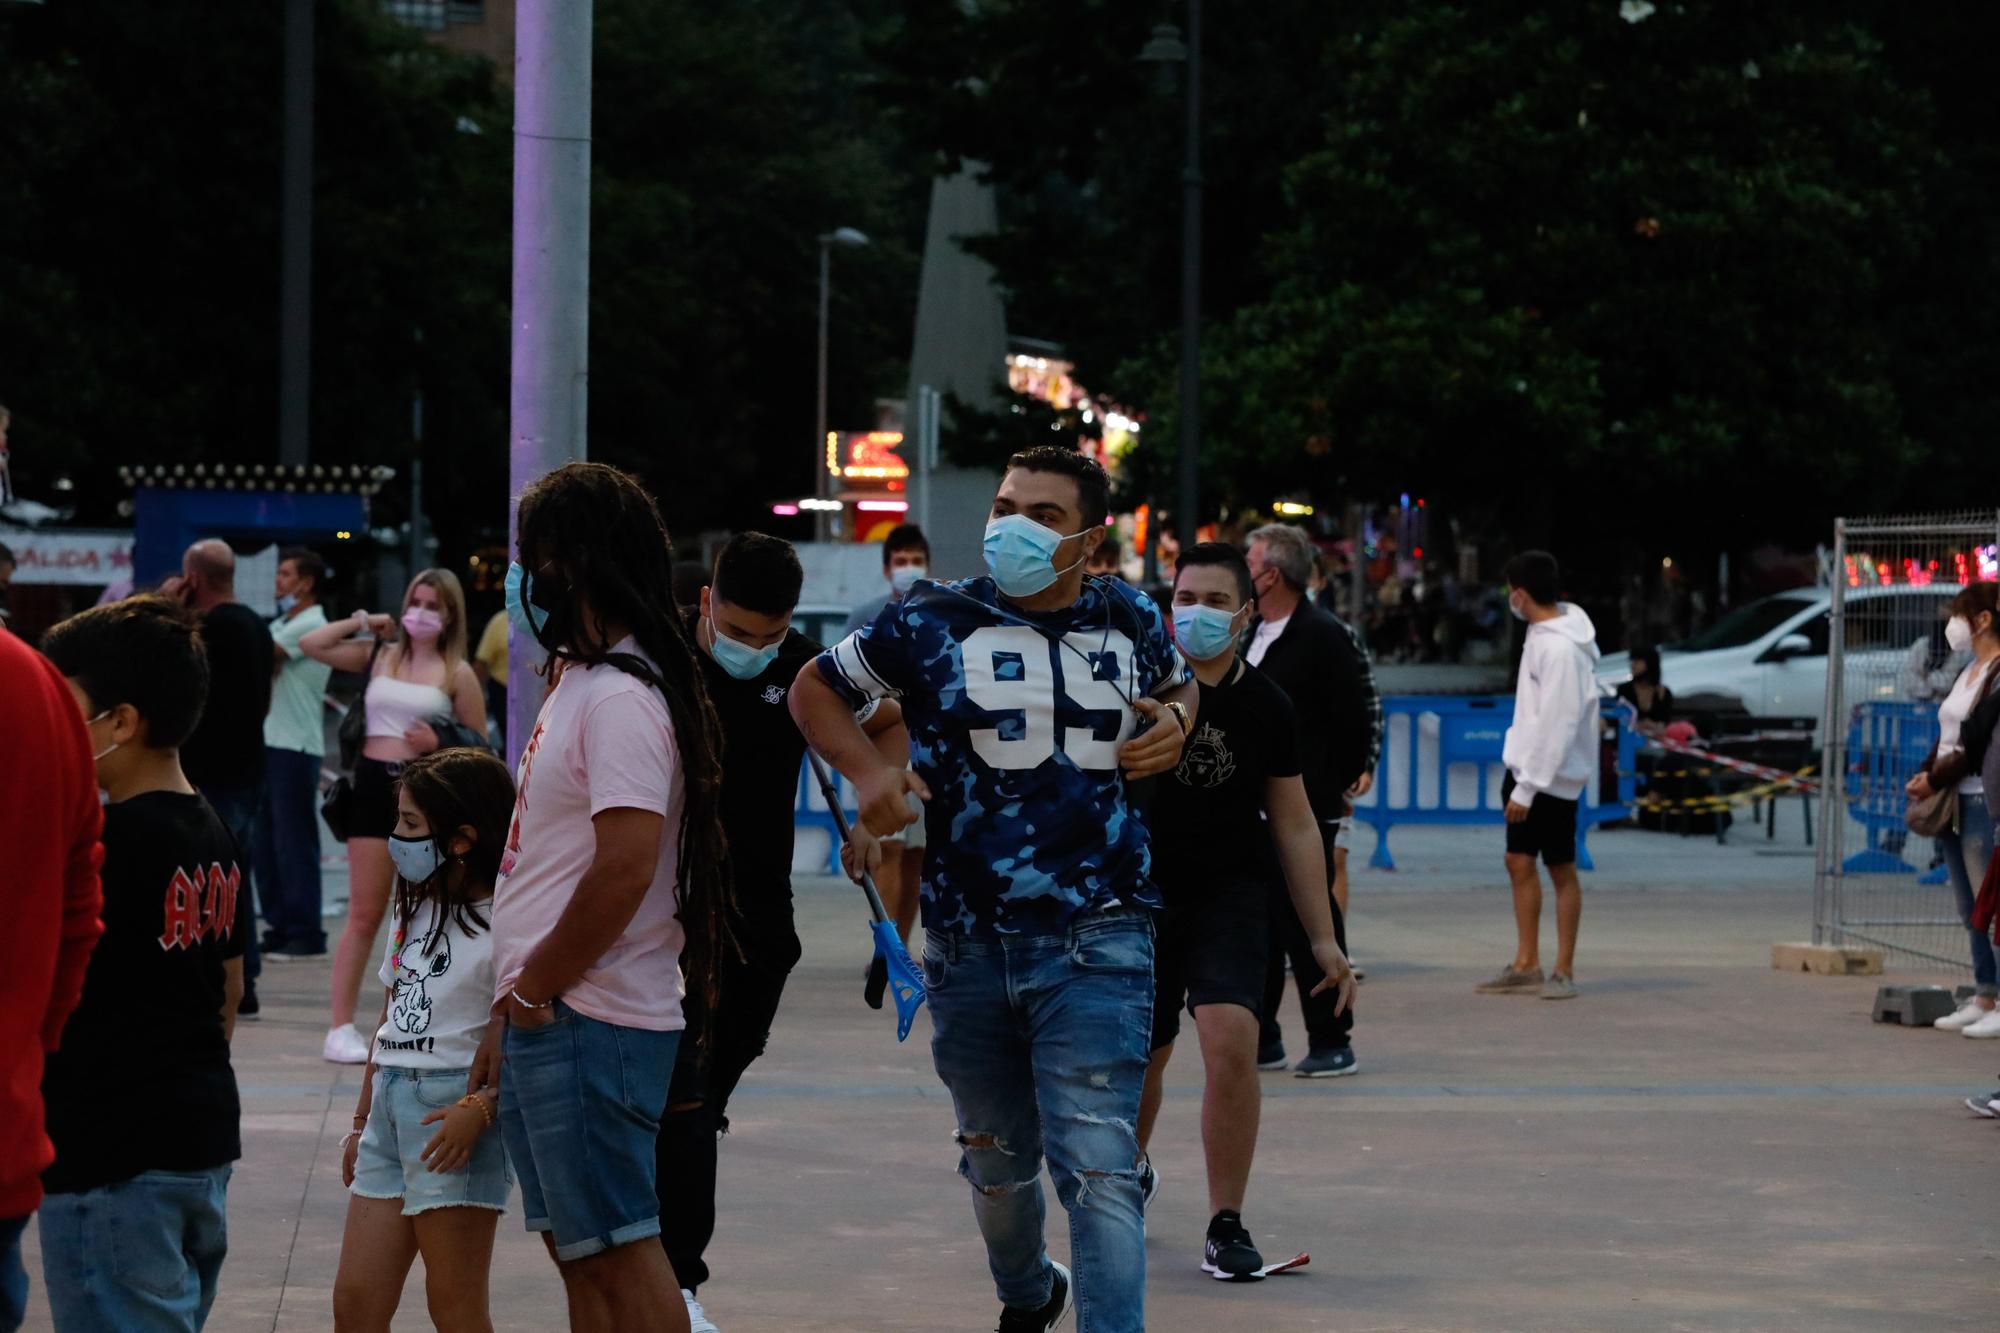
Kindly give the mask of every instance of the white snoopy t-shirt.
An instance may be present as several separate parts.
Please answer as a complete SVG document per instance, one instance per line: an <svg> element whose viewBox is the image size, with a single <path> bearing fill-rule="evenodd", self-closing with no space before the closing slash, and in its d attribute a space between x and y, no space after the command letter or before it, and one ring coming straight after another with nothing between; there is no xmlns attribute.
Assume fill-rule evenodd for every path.
<svg viewBox="0 0 2000 1333"><path fill-rule="evenodd" d="M440 913L434 901L418 907L399 946L393 924L378 979L393 990L385 1019L375 1037L374 1062L378 1067L421 1069L462 1069L471 1065L488 1023L495 990L492 928L469 932L452 916ZM491 901L476 905L479 918L491 922Z"/></svg>

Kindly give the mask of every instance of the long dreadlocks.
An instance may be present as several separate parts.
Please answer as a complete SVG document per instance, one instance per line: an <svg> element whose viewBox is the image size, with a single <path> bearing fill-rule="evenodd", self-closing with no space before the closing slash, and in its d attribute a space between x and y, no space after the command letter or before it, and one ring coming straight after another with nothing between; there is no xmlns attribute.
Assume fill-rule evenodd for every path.
<svg viewBox="0 0 2000 1333"><path fill-rule="evenodd" d="M672 719L684 783L684 816L678 834L676 906L686 939L682 960L702 1036L717 1008L721 957L734 943L735 906L725 836L717 814L721 781L719 721L707 693L695 646L671 599L673 555L671 540L654 500L633 476L601 463L573 462L545 475L526 488L518 504L518 544L534 607L548 614L535 636L554 662L612 666L644 681L662 695ZM627 627L647 659L613 650L577 611L579 597L599 620Z"/></svg>

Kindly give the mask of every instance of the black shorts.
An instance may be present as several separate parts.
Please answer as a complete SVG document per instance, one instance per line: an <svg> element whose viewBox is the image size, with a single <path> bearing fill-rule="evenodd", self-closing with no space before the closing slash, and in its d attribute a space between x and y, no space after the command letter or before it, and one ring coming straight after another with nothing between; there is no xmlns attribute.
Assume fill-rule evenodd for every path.
<svg viewBox="0 0 2000 1333"><path fill-rule="evenodd" d="M404 765L399 762L390 762L359 757L351 778L352 799L348 837L388 839L394 831L397 821L397 787Z"/></svg>
<svg viewBox="0 0 2000 1333"><path fill-rule="evenodd" d="M1260 1012L1270 945L1266 889L1262 884L1247 882L1210 890L1195 902L1169 906L1160 919L1155 958L1156 990L1151 1048L1155 1051L1176 1041L1183 1004L1189 1012L1208 1004L1237 1004L1255 1015Z"/></svg>
<svg viewBox="0 0 2000 1333"><path fill-rule="evenodd" d="M1540 857L1545 864L1552 867L1573 864L1576 859L1576 839L1578 800L1556 798L1543 791L1534 797L1526 820L1506 824L1506 849L1508 853ZM1516 784L1510 772L1504 779L1501 794L1504 807Z"/></svg>

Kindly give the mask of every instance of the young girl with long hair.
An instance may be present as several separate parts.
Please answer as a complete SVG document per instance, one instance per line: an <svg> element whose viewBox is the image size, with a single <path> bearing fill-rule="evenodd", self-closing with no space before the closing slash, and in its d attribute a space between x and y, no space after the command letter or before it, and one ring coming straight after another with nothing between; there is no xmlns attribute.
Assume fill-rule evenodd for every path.
<svg viewBox="0 0 2000 1333"><path fill-rule="evenodd" d="M490 1333L487 1287L495 1231L513 1182L497 1121L498 1081L468 1091L468 1074L489 1017L495 987L490 905L515 792L505 765L486 751L459 748L409 761L400 775L395 832L388 840L396 870L393 929L379 977L385 988L381 1017L350 1133L343 1140L342 1178L351 1196L334 1294L335 1326L343 1333L390 1329L412 1260L423 1255L429 1316L440 1331Z"/></svg>
<svg viewBox="0 0 2000 1333"><path fill-rule="evenodd" d="M341 670L371 675L359 706L366 708L366 739L352 776L353 812L347 845L350 879L347 917L333 960L329 1030L322 1046L325 1060L358 1065L368 1058L368 1043L352 1023L367 958L386 911L392 874L388 838L397 820L394 784L407 763L440 747L431 719L445 715L483 735L486 725L483 691L467 659L467 610L459 580L448 569L421 570L410 583L398 618L362 611L307 633L298 645L306 655Z"/></svg>

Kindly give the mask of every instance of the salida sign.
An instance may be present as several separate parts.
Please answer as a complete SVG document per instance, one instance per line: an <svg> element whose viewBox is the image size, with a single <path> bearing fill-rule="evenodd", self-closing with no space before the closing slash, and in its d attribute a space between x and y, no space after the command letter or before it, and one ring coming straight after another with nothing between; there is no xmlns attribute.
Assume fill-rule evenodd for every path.
<svg viewBox="0 0 2000 1333"><path fill-rule="evenodd" d="M103 586L132 575L133 535L129 532L92 532L80 531L48 532L0 528L0 541L13 551L16 563L12 581L25 585L70 585Z"/></svg>

